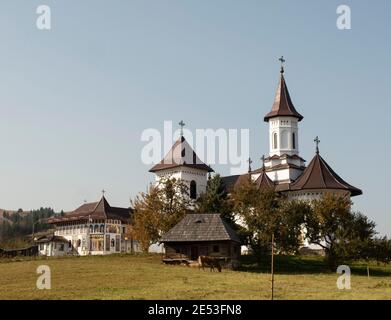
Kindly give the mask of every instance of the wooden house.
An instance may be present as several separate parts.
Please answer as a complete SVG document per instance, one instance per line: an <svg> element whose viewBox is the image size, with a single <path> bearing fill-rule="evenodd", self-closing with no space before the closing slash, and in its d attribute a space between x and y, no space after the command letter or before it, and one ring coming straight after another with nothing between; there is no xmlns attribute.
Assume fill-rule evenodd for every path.
<svg viewBox="0 0 391 320"><path fill-rule="evenodd" d="M160 242L164 243L165 253L164 261L197 261L199 256L204 256L217 257L222 259L227 267L234 267L238 264L238 260L240 256L240 239L232 228L221 218L220 214L187 214L183 219L163 236Z"/></svg>

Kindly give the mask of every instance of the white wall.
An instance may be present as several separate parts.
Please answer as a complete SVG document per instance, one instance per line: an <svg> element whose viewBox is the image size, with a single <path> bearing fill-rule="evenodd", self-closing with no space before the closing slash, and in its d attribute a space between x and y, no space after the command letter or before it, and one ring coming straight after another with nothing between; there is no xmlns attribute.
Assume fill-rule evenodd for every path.
<svg viewBox="0 0 391 320"><path fill-rule="evenodd" d="M269 120L269 156L286 154L293 155L299 153L299 143L298 134L299 130L298 125L298 119L294 117L276 117ZM274 147L273 138L273 134L277 134L277 148ZM293 133L295 133L295 143L293 143Z"/></svg>

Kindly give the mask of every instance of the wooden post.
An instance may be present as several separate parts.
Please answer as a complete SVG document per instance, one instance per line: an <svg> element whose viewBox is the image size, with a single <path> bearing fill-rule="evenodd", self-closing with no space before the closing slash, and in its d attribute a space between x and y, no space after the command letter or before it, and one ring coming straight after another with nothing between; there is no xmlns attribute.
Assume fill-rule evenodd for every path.
<svg viewBox="0 0 391 320"><path fill-rule="evenodd" d="M369 279L370 276L369 265L367 265L367 276Z"/></svg>
<svg viewBox="0 0 391 320"><path fill-rule="evenodd" d="M274 300L274 232L272 235L272 239L271 258L271 300Z"/></svg>

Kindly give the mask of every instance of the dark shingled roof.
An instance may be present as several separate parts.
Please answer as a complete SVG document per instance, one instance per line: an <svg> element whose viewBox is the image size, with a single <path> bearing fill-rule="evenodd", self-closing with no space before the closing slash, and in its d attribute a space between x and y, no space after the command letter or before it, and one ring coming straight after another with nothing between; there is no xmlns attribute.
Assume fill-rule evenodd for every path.
<svg viewBox="0 0 391 320"><path fill-rule="evenodd" d="M260 190L274 190L275 188L274 182L270 179L266 173L265 168L266 167L261 167L262 170L260 175L255 182Z"/></svg>
<svg viewBox="0 0 391 320"><path fill-rule="evenodd" d="M94 219L107 219L120 220L126 223L130 222L132 208L127 208L111 207L103 195L99 202L87 203L84 204L72 212L63 216L56 216L48 219L48 223L70 222L72 221Z"/></svg>
<svg viewBox="0 0 391 320"><path fill-rule="evenodd" d="M167 169L170 169L182 166L189 167L209 172L213 172L212 168L201 161L198 157L195 152L190 146L187 142L183 136L177 140L172 147L165 157L159 163L152 167L149 171L154 172Z"/></svg>
<svg viewBox="0 0 391 320"><path fill-rule="evenodd" d="M248 179L249 179L249 174L247 173L245 174L222 177L222 180L225 187L228 192L232 191L233 188L237 187ZM261 167L257 172L254 171L250 173L252 174L261 172L260 176L255 180L255 182L258 187L261 191L269 189L274 189L275 187L274 182L267 176L265 168Z"/></svg>
<svg viewBox="0 0 391 320"><path fill-rule="evenodd" d="M336 173L333 170L317 152L316 154L302 174L295 182L291 184L290 189L291 190L322 189L340 189L350 191L352 197L363 194L361 190L351 185L346 182Z"/></svg>
<svg viewBox="0 0 391 320"><path fill-rule="evenodd" d="M246 174L238 175L234 175L230 176L222 177L222 181L227 191L231 191L233 188L238 186L246 180L249 179L249 175L247 172Z"/></svg>
<svg viewBox="0 0 391 320"><path fill-rule="evenodd" d="M35 240L36 243L44 243L51 242L64 243L68 243L69 241L63 237L61 236L49 235L45 235L40 237Z"/></svg>
<svg viewBox="0 0 391 320"><path fill-rule="evenodd" d="M212 241L234 241L240 243L240 239L232 228L221 218L220 214L196 214L188 214L176 225L165 234L164 234L160 242L189 242Z"/></svg>
<svg viewBox="0 0 391 320"><path fill-rule="evenodd" d="M282 72L281 71L280 81L277 90L274 103L273 104L272 109L264 118L264 122L268 122L270 118L281 116L287 116L296 117L300 122L303 118L303 116L297 112L291 100L287 86Z"/></svg>

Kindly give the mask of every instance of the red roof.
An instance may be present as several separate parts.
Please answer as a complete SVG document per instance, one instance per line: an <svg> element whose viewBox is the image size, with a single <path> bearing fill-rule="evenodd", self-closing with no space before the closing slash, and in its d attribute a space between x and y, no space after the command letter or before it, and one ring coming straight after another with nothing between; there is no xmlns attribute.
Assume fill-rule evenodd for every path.
<svg viewBox="0 0 391 320"><path fill-rule="evenodd" d="M63 222L68 222L81 220L96 219L100 219L104 220L106 219L121 220L122 222L129 223L131 216L131 208L127 208L111 207L103 195L99 202L87 203L84 204L72 212L63 216L53 217L49 219L48 218L48 222L53 224Z"/></svg>
<svg viewBox="0 0 391 320"><path fill-rule="evenodd" d="M287 116L296 117L300 122L303 118L303 116L297 112L291 100L289 93L283 74L283 69L281 72L280 81L277 90L274 103L273 104L272 109L264 118L264 122L268 122L270 118L281 116Z"/></svg>
<svg viewBox="0 0 391 320"><path fill-rule="evenodd" d="M265 171L265 168L263 167L261 168L263 169L260 175L255 182L261 191L266 190L274 190L275 188L274 182L269 178Z"/></svg>
<svg viewBox="0 0 391 320"><path fill-rule="evenodd" d="M152 172L156 172L162 170L169 169L182 166L189 167L209 172L213 172L212 168L201 161L198 157L195 152L190 146L182 135L174 144L163 160L154 166L148 171Z"/></svg>
<svg viewBox="0 0 391 320"><path fill-rule="evenodd" d="M352 197L363 194L361 190L349 184L342 179L326 162L317 152L316 154L302 174L295 182L290 185L290 190L322 189L337 189L346 190L350 192Z"/></svg>

